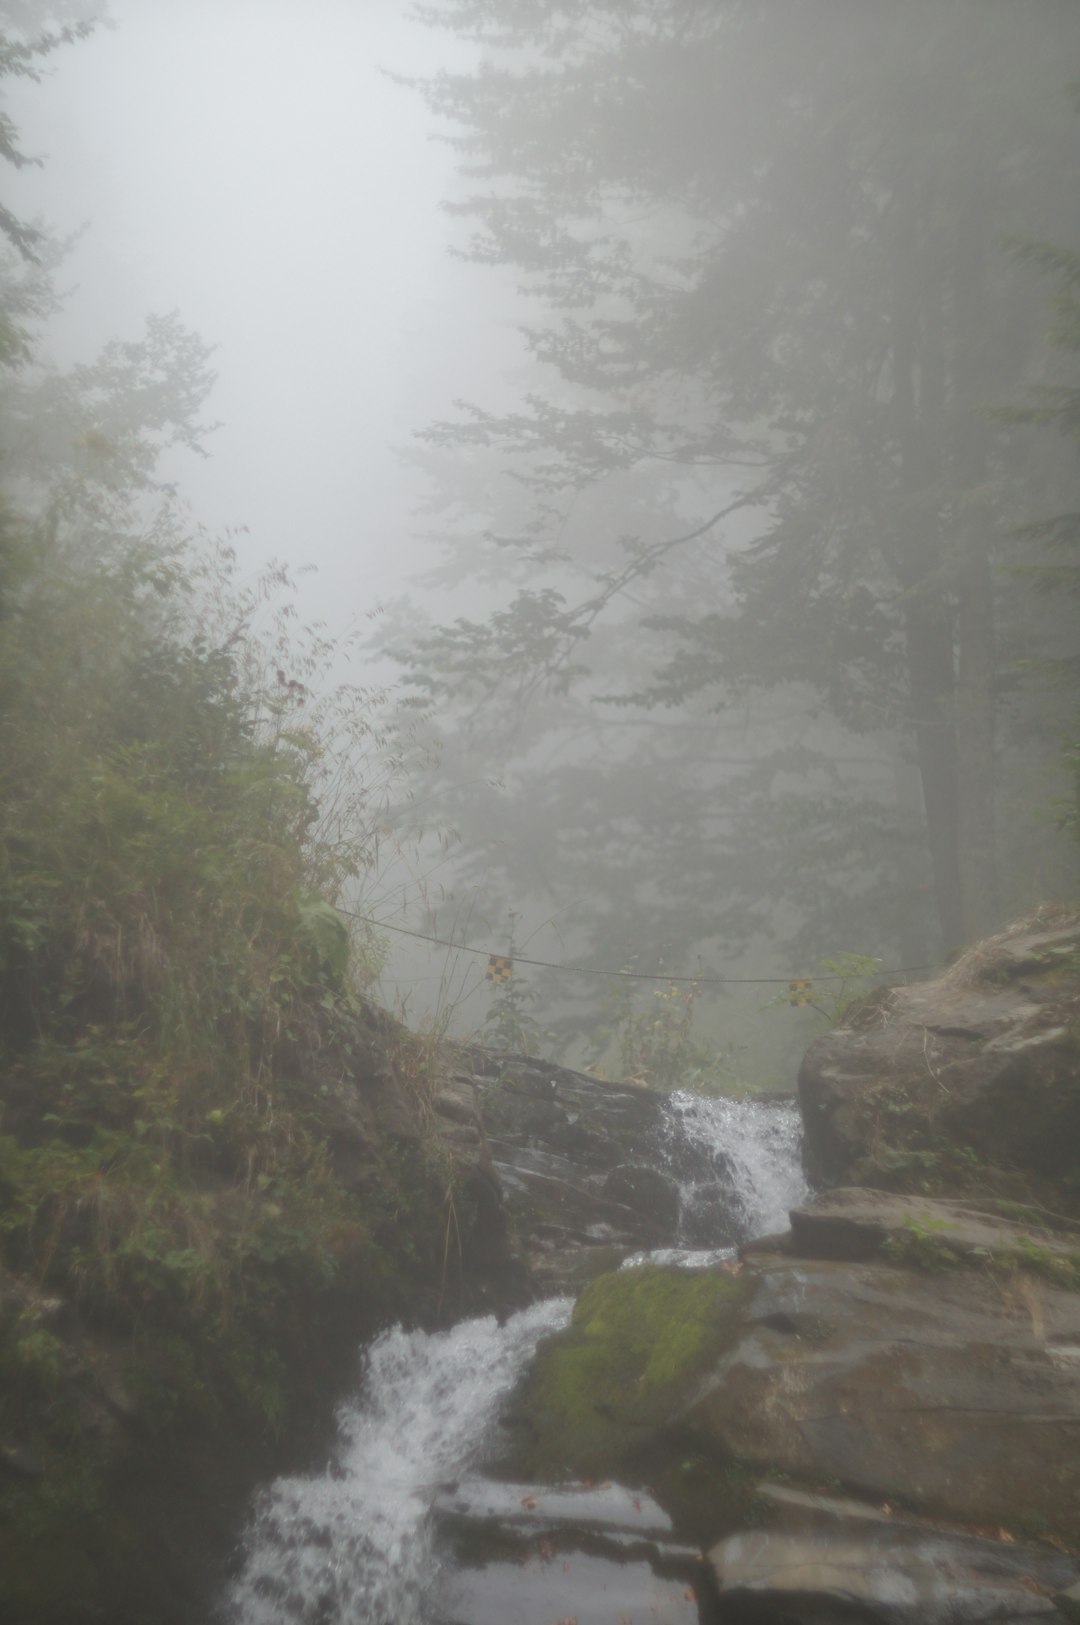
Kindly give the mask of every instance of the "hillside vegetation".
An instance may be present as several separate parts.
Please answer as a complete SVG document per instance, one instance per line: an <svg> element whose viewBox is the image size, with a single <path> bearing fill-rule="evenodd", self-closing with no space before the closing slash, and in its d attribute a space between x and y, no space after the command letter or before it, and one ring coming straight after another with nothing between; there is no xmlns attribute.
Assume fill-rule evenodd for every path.
<svg viewBox="0 0 1080 1625"><path fill-rule="evenodd" d="M98 1583L87 1578L140 1542L119 1515L118 1487L139 1461L197 1432L253 1442L281 1436L332 1357L351 1358L358 1331L390 1313L433 1307L443 1265L447 1163L425 1134L426 1054L363 998L378 969L378 945L335 907L371 866L385 798L400 776L407 744L379 729L379 696L326 684L334 649L297 625L284 570L241 584L231 547L193 529L158 464L170 445L200 449L209 352L174 318L151 322L140 340L109 345L98 361L61 374L41 360L42 326L52 307L48 244L31 261L12 249L0 265L6 295L0 378L3 503L0 513L0 1389L0 1607L34 1619Z"/></svg>
<svg viewBox="0 0 1080 1625"><path fill-rule="evenodd" d="M51 513L32 523L8 508L4 540L4 596L0 632L0 1288L0 1543L9 1584L25 1562L36 1586L57 1580L56 1528L82 1529L99 1565L103 1518L116 1545L116 1483L129 1459L196 1426L254 1440L280 1433L327 1365L327 1336L349 1355L359 1330L405 1305L419 1283L437 1283L447 1169L424 1141L423 1050L365 1003L360 989L377 965L371 941L352 940L332 902L368 860L357 786L339 794L336 819L326 813L336 729L361 726L356 715L307 722L300 680L278 675L251 629L255 601L226 603L229 562L177 545L122 539L102 553ZM231 609L229 635L201 629ZM14 1592L34 1618L44 1601Z"/></svg>

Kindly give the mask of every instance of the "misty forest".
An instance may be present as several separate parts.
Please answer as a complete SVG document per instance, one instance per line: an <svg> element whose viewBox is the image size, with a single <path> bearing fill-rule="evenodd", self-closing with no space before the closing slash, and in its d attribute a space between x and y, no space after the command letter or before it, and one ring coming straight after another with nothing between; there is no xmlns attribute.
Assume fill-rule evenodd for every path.
<svg viewBox="0 0 1080 1625"><path fill-rule="evenodd" d="M1080 11L1070 0L116 0L0 0L0 1618L15 1625L742 1625L1015 1625L1080 1618Z"/></svg>

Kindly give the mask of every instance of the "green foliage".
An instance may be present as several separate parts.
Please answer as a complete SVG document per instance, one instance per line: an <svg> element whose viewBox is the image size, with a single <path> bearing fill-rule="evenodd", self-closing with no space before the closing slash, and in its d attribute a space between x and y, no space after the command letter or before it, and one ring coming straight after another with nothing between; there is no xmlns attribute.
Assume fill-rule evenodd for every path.
<svg viewBox="0 0 1080 1625"><path fill-rule="evenodd" d="M880 1145L866 1171L868 1177L885 1188L927 1194L954 1194L959 1191L979 1192L993 1186L996 1172L971 1148L929 1131L925 1114L918 1107L903 1104L902 1090L881 1100L880 1109L886 1136L893 1133L902 1141L906 1136L915 1139L917 1144Z"/></svg>
<svg viewBox="0 0 1080 1625"><path fill-rule="evenodd" d="M950 1227L945 1221L906 1215L904 1220L905 1230L886 1239L883 1248L885 1255L898 1264L930 1271L939 1271L955 1267L961 1262L960 1256L944 1237Z"/></svg>
<svg viewBox="0 0 1080 1625"><path fill-rule="evenodd" d="M791 988L777 992L762 1008L798 1005L813 1009L830 1027L840 1024L849 1008L863 999L873 988L875 979L881 972L881 961L878 957L844 950L834 957L820 958L817 963L821 979L808 978L809 988L795 992Z"/></svg>
<svg viewBox="0 0 1080 1625"><path fill-rule="evenodd" d="M665 984L652 989L644 1006L639 1007L632 987L623 981L609 996L608 1021L591 1038L598 1061L613 1043L618 1047L620 1077L638 1080L658 1090L687 1089L703 1095L730 1095L745 1092L731 1047L724 1052L711 1043L693 1036L695 1005L700 990L696 984Z"/></svg>
<svg viewBox="0 0 1080 1625"><path fill-rule="evenodd" d="M881 959L875 956L846 951L833 958L823 958L817 961L820 975L827 980L818 990L815 1004L825 1016L830 1025L840 1024L847 1009L871 991L875 977L881 973Z"/></svg>
<svg viewBox="0 0 1080 1625"><path fill-rule="evenodd" d="M62 376L36 365L29 339L16 374L0 375L0 427L8 489L0 509L0 1265L37 1293L56 1294L93 1325L124 1329L134 1350L133 1388L154 1396L155 1426L222 1408L274 1430L289 1406L289 1360L316 1332L319 1303L347 1269L354 1298L398 1256L392 1229L333 1176L325 1124L363 1064L360 994L380 968L380 944L337 910L373 870L388 801L408 770L411 741L386 723L382 694L327 682L337 651L318 629L297 626L289 575L277 565L242 586L231 546L186 530L175 495L155 475L162 447L201 445L200 411L211 380L205 347L173 317L152 320L143 339L108 346L97 362ZM27 1324L4 1358L42 1397L59 1355L52 1326ZM71 1441L48 1434L62 1456Z"/></svg>
<svg viewBox="0 0 1080 1625"><path fill-rule="evenodd" d="M1038 1276L1054 1285L1075 1291L1080 1291L1080 1248L1064 1252L1046 1247L1029 1236L1023 1235L1018 1238L1011 1262L1021 1269Z"/></svg>
<svg viewBox="0 0 1080 1625"><path fill-rule="evenodd" d="M496 1049L542 1057L548 1046L550 1036L529 1012L536 999L535 993L522 985L520 977L516 973L510 981L494 989L490 1008L481 1025L477 1036L480 1042Z"/></svg>
<svg viewBox="0 0 1080 1625"><path fill-rule="evenodd" d="M25 14L20 20L19 9L6 8L0 28L0 79L15 77L37 80L41 77L41 60L63 45L87 37L95 23L79 14L86 9L76 1L44 9L27 29ZM33 261L46 240L42 231L20 219L5 207L0 206L0 232L24 259ZM18 169L42 163L40 159L29 155L20 148L18 132L10 116L4 113L0 118L0 158Z"/></svg>
<svg viewBox="0 0 1080 1625"><path fill-rule="evenodd" d="M20 1377L37 1387L53 1389L61 1376L63 1345L58 1336L42 1323L39 1316L24 1311L16 1323L12 1339L16 1382Z"/></svg>
<svg viewBox="0 0 1080 1625"><path fill-rule="evenodd" d="M245 580L231 545L193 528L158 463L163 449L202 452L211 352L175 315L150 317L141 335L108 343L96 359L60 373L39 360L38 329L57 306L51 280L60 251L35 232L32 263L0 246L0 1134L0 1429L6 1466L0 1485L0 1614L22 1619L100 1611L101 1588L120 1596L138 1565L139 1518L117 1517L114 1466L130 1450L141 1468L149 1436L218 1431L232 1442L280 1431L335 1346L398 1304L402 1278L432 1277L438 1201L426 1146L407 1163L388 1154L366 1090L392 1060L363 994L379 973L383 947L356 915L411 769L414 733L392 726L382 692L330 681L348 652L297 621L291 577L277 564ZM0 72L27 71L60 34L24 47L0 30ZM0 116L0 157L11 157L12 126ZM339 1158L342 1119L359 1174ZM28 247L0 208L0 235Z"/></svg>
<svg viewBox="0 0 1080 1625"><path fill-rule="evenodd" d="M492 1002L479 1031L479 1041L497 1049L515 1053L525 1053L538 1057L544 1054L551 1037L529 1013L538 996L524 981L514 961L517 914L510 910L507 956L511 965L511 974L506 981L493 981Z"/></svg>
<svg viewBox="0 0 1080 1625"><path fill-rule="evenodd" d="M1026 1235L1020 1235L1013 1246L991 1251L984 1247L957 1248L948 1241L950 1222L909 1214L904 1217L904 1231L887 1237L882 1250L890 1260L906 1267L932 1271L948 1270L965 1264L982 1266L1002 1277L1019 1271L1039 1277L1051 1285L1073 1291L1080 1290L1080 1249L1052 1248ZM999 1201L995 1207L1004 1214L1011 1206L1018 1217L1027 1211L1022 1205Z"/></svg>

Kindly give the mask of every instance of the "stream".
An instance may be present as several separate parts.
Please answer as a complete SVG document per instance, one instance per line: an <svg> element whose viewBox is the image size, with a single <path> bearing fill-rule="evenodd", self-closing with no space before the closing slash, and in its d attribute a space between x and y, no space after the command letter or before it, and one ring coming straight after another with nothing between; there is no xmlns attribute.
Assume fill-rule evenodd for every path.
<svg viewBox="0 0 1080 1625"><path fill-rule="evenodd" d="M582 1609L582 1594L604 1598L603 1618L679 1622L698 1618L692 1590L678 1572L686 1550L674 1546L667 1517L648 1497L613 1486L574 1486L530 1494L530 1486L498 1485L478 1475L503 1408L541 1339L568 1324L574 1300L558 1296L534 1304L498 1324L494 1316L470 1320L435 1334L391 1328L366 1349L358 1391L339 1409L334 1457L321 1475L280 1478L260 1492L245 1536L239 1570L218 1610L220 1625L528 1625L591 1619ZM626 1259L626 1267L648 1260L693 1267L731 1256L732 1223L740 1240L786 1228L787 1210L806 1194L800 1163L801 1126L795 1105L708 1099L677 1093L667 1101L663 1132L653 1160L680 1185L679 1245ZM585 1547L539 1569L522 1558L470 1568L448 1562L439 1527L477 1515L502 1519L507 1530L542 1517L544 1531L574 1520L591 1532ZM726 1231L709 1236L718 1191L723 1193Z"/></svg>

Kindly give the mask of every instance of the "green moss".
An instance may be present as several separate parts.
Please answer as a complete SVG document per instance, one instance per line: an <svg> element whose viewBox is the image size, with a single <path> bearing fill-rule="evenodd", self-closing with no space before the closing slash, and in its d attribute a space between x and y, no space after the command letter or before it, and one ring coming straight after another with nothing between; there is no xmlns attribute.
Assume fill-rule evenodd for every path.
<svg viewBox="0 0 1080 1625"><path fill-rule="evenodd" d="M960 1252L948 1242L947 1233L950 1227L947 1221L905 1215L904 1230L888 1237L883 1245L882 1251L892 1262L925 1270L940 1270L956 1267L963 1261ZM975 1250L978 1256L983 1257L981 1250Z"/></svg>
<svg viewBox="0 0 1080 1625"><path fill-rule="evenodd" d="M1059 1251L1049 1249L1025 1235L1018 1238L1016 1248L1003 1262L1036 1275L1059 1287L1075 1291L1080 1290L1080 1250Z"/></svg>
<svg viewBox="0 0 1080 1625"><path fill-rule="evenodd" d="M949 1223L906 1215L904 1230L888 1237L882 1245L882 1254L891 1261L906 1267L934 1271L962 1266L988 1268L999 1275L1020 1271L1035 1275L1060 1288L1080 1292L1080 1249L1050 1248L1025 1235L1018 1236L1015 1246L991 1251L984 1247L955 1247L948 1239ZM1020 1204L998 1203L999 1207L1009 1206L1017 1213L1025 1211Z"/></svg>
<svg viewBox="0 0 1080 1625"><path fill-rule="evenodd" d="M569 1331L542 1347L519 1414L528 1435L526 1469L540 1477L605 1476L645 1449L650 1439L677 1419L697 1380L736 1338L740 1309L754 1290L748 1281L717 1272L691 1272L645 1267L600 1277L588 1287L577 1304Z"/></svg>

